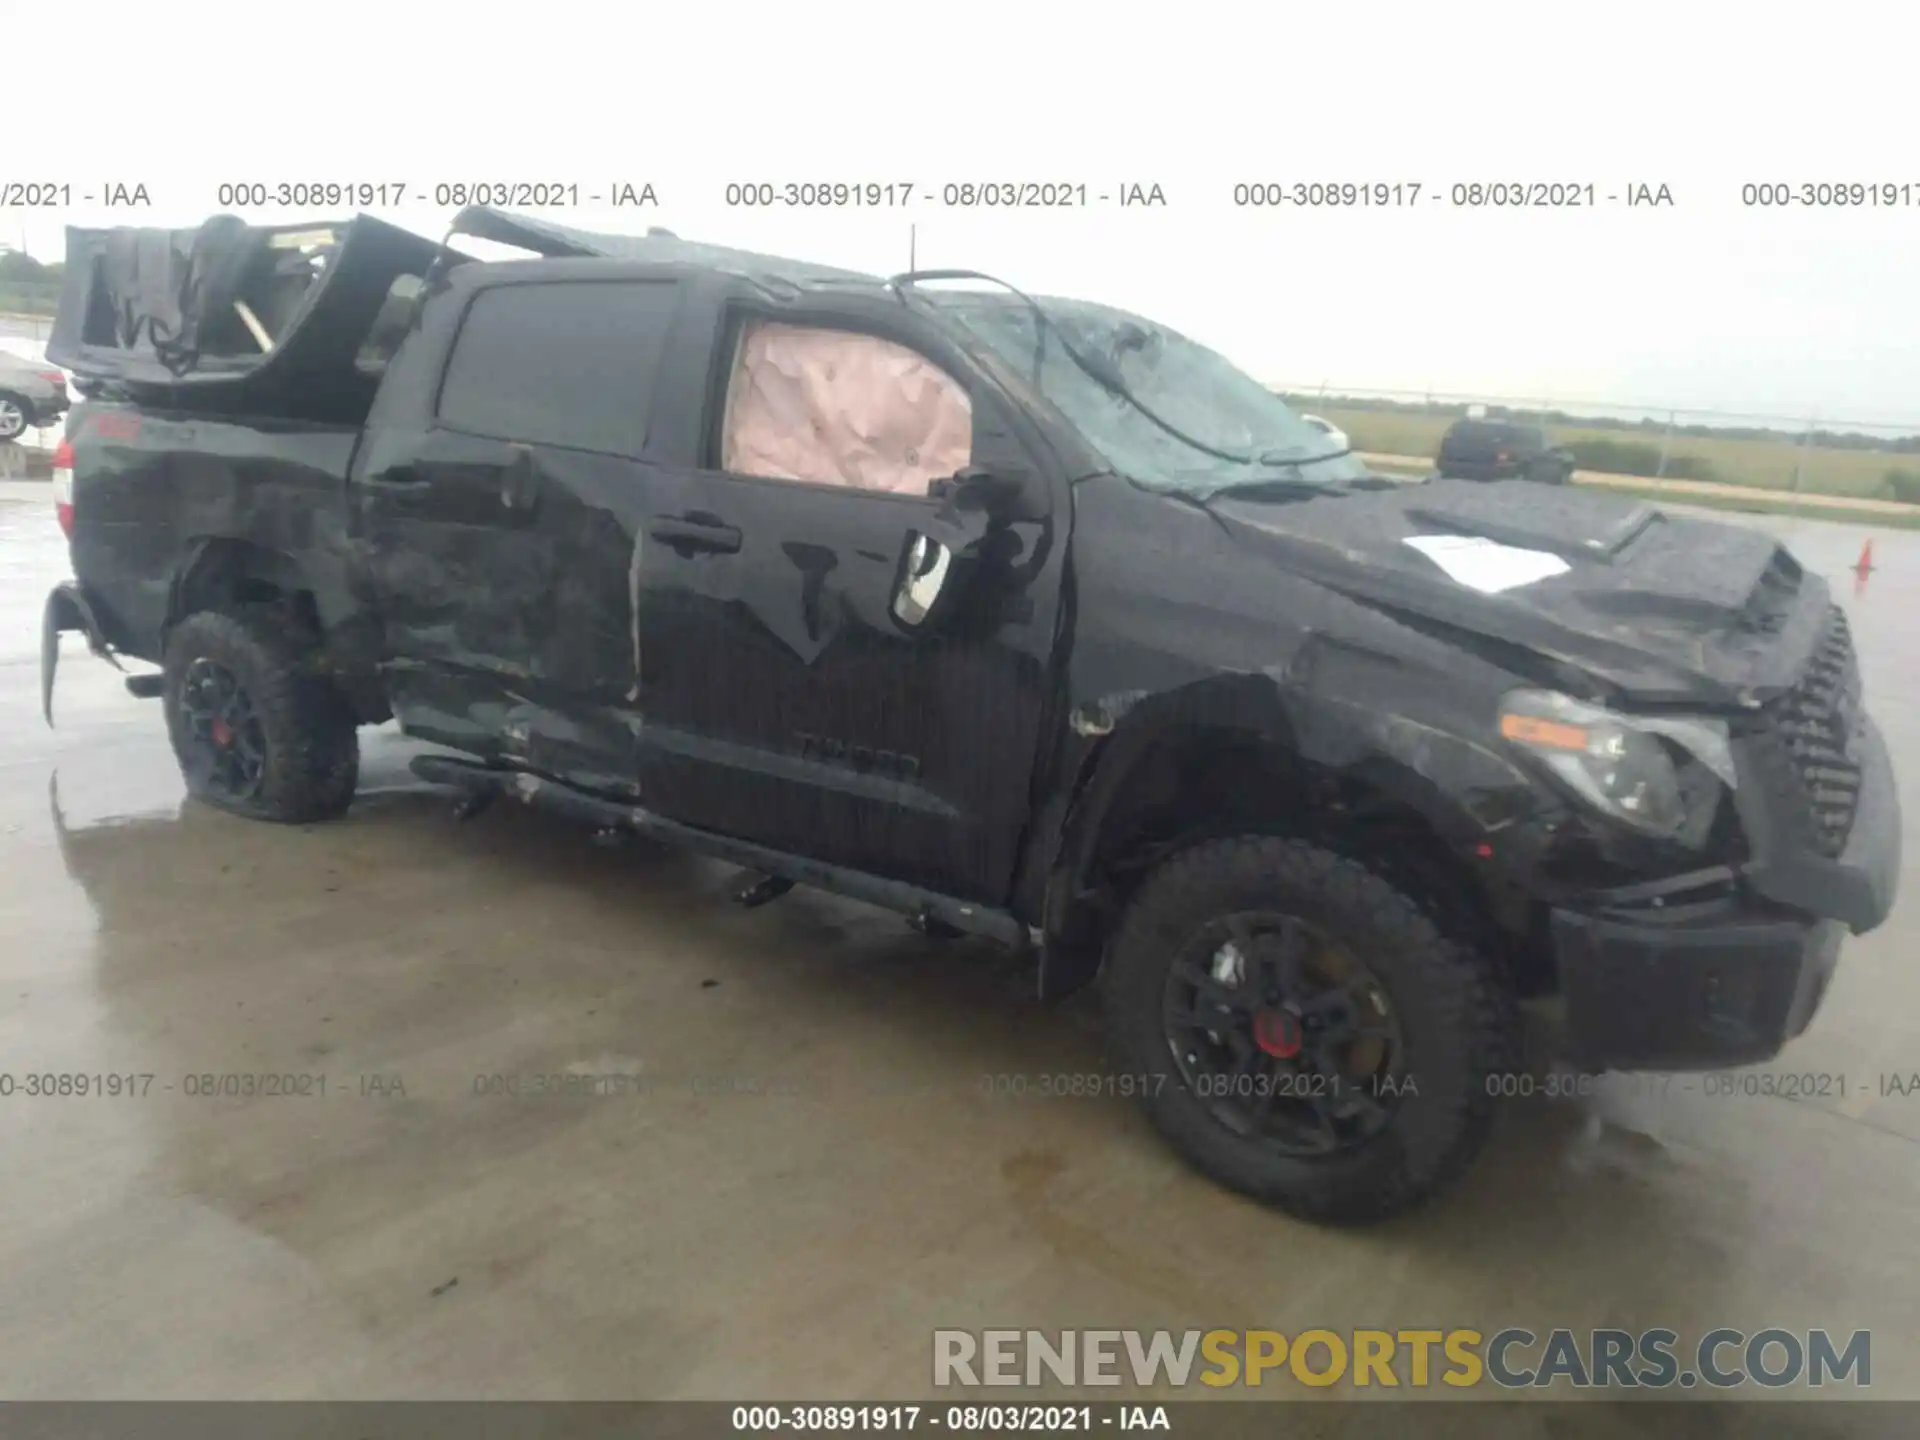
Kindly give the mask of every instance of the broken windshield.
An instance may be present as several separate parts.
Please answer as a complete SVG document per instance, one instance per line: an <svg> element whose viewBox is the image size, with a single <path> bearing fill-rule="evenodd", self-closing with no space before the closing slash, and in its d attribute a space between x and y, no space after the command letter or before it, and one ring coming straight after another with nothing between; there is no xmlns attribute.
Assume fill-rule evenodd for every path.
<svg viewBox="0 0 1920 1440"><path fill-rule="evenodd" d="M1270 479L1334 486L1367 476L1366 466L1323 433L1308 425L1275 394L1212 350L1143 318L1084 302L1050 299L1037 301L1045 320L1024 299L975 291L920 290L918 294L982 341L1036 386L1118 473L1150 487L1201 496Z"/></svg>

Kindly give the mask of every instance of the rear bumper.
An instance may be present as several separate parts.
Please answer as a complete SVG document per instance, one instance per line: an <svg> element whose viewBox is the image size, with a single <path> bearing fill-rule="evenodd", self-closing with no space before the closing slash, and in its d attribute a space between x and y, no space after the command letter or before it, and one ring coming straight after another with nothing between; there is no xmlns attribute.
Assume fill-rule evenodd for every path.
<svg viewBox="0 0 1920 1440"><path fill-rule="evenodd" d="M1492 463L1453 461L1443 459L1436 464L1437 471L1446 478L1488 482L1521 478L1526 472L1524 466L1516 463L1497 464Z"/></svg>
<svg viewBox="0 0 1920 1440"><path fill-rule="evenodd" d="M1895 902L1901 859L1901 815L1890 759L1878 730L1869 723L1862 734L1863 790L1846 847L1837 861L1809 855L1775 856L1740 877L1735 895L1708 904L1603 908L1588 912L1554 910L1550 930L1578 1064L1591 1069L1697 1069L1767 1060L1807 1028L1828 988L1846 933L1865 934L1885 920Z"/></svg>
<svg viewBox="0 0 1920 1440"><path fill-rule="evenodd" d="M60 650L60 635L69 630L85 634L91 652L120 668L93 605L81 586L73 582L62 582L49 592L43 611L41 659L41 685L44 717L48 725L52 725L52 697Z"/></svg>
<svg viewBox="0 0 1920 1440"><path fill-rule="evenodd" d="M28 409L28 419L31 428L46 428L58 423L71 407L71 400L67 391L63 389L50 398L30 401Z"/></svg>

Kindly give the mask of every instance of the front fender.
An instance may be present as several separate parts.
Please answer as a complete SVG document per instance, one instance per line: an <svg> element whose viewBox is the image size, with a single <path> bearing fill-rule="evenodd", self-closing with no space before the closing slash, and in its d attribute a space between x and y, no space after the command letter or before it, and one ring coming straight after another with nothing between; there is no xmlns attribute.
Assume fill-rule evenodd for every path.
<svg viewBox="0 0 1920 1440"><path fill-rule="evenodd" d="M1054 851L1045 897L1040 987L1043 998L1057 998L1083 986L1097 972L1104 946L1090 938L1083 908L1099 892L1097 862L1105 827L1147 757L1163 745L1249 743L1278 752L1301 771L1386 799L1415 814L1448 846L1466 851L1502 832L1515 831L1540 808L1541 794L1527 775L1487 743L1469 738L1479 721L1464 711L1447 712L1444 695L1403 684L1398 705L1367 685L1310 686L1260 672L1203 682L1164 695L1115 697L1076 709L1076 730L1108 728L1079 766L1079 781Z"/></svg>

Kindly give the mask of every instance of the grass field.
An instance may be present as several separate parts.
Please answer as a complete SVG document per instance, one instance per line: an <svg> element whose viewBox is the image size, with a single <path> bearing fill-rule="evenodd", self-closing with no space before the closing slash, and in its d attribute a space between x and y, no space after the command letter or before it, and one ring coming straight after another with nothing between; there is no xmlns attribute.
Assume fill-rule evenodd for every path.
<svg viewBox="0 0 1920 1440"><path fill-rule="evenodd" d="M1728 484L1791 491L1800 450L1788 436L1777 441L1674 436L1670 452L1673 457L1695 457L1712 466L1714 480ZM1432 458L1453 417L1321 404L1310 408L1348 433L1357 451ZM1887 471L1899 468L1920 476L1920 456L1856 450L1822 450L1814 446L1805 453L1802 487L1805 492L1875 498L1887 497ZM1581 440L1632 440L1659 444L1659 432L1556 425L1548 427L1556 443L1565 444Z"/></svg>

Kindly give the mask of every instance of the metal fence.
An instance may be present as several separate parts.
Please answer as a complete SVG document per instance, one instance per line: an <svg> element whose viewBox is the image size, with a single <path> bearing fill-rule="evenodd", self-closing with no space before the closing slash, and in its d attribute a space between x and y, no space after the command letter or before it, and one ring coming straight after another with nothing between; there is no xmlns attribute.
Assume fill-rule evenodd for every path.
<svg viewBox="0 0 1920 1440"><path fill-rule="evenodd" d="M1298 407L1339 424L1359 450L1378 455L1431 459L1448 424L1470 413L1539 422L1588 469L1660 479L1699 480L1785 491L1896 499L1920 503L1920 417L1908 420L1723 411L1535 397L1382 390L1325 384L1273 386Z"/></svg>

